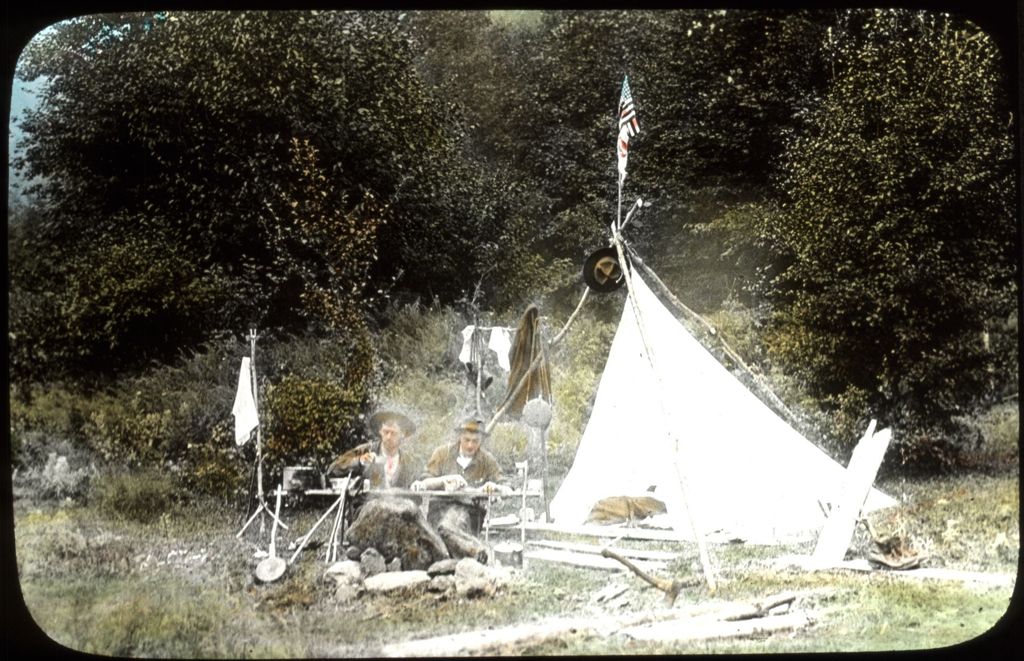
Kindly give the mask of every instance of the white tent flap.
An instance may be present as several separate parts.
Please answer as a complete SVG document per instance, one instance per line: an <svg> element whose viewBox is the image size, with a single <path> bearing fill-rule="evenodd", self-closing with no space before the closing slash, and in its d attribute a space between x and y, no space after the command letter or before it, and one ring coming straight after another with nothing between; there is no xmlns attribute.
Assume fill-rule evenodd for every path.
<svg viewBox="0 0 1024 661"><path fill-rule="evenodd" d="M636 303L653 360L646 357L634 309L628 299L608 356L590 418L580 442L575 461L549 508L557 524L580 525L598 499L619 495L638 495L655 486L655 496L666 502L670 513L684 507L671 456L676 449L705 533L724 532L754 541L772 542L819 529L825 520L824 508L837 501L846 470L779 417L714 358L658 300L635 270L632 274ZM896 501L873 489L864 510L892 506ZM693 537L688 529L680 534Z"/></svg>

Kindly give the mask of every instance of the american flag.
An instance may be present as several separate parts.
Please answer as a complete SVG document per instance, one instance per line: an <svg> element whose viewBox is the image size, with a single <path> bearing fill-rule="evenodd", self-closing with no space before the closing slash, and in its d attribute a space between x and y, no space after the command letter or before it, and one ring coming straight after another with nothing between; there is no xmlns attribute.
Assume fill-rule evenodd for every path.
<svg viewBox="0 0 1024 661"><path fill-rule="evenodd" d="M629 140L639 132L639 126L628 82L628 75L623 82L619 105L619 129L617 142L618 166L621 181L625 179L629 144Z"/></svg>

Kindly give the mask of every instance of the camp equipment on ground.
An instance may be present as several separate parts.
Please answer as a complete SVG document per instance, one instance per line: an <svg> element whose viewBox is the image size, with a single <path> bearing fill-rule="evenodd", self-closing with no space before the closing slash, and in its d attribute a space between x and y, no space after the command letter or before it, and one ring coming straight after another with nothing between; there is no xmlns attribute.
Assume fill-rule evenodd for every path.
<svg viewBox="0 0 1024 661"><path fill-rule="evenodd" d="M274 516L274 522L272 526L269 550L269 556L261 561L257 566L255 572L256 577L262 582L267 583L275 581L283 575L287 567L287 564L284 559L276 556L276 533L279 521L282 493L285 491L280 487L275 490L276 498L276 504Z"/></svg>
<svg viewBox="0 0 1024 661"><path fill-rule="evenodd" d="M289 492L301 492L307 489L316 488L322 486L322 477L313 467L299 466L290 466L284 468L282 474L282 488Z"/></svg>

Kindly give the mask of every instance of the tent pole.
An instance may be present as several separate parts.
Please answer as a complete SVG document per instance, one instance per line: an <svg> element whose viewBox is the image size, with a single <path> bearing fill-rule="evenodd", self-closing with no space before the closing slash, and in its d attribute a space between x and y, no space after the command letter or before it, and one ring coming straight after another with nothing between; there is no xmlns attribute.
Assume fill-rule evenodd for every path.
<svg viewBox="0 0 1024 661"><path fill-rule="evenodd" d="M714 592L717 588L717 583L712 571L711 562L702 528L695 514L688 481L679 463L679 439L673 431L672 436L675 443L673 455L673 465L683 496L686 507L688 521L697 544L703 572L710 591ZM616 227L612 227L612 239L616 248L622 271L627 287L629 299L632 305L642 343L656 381L661 381L648 343L635 297L635 292L626 260L621 236ZM658 397L660 404L667 417L668 410L662 397ZM664 392L663 387L658 390Z"/></svg>
<svg viewBox="0 0 1024 661"><path fill-rule="evenodd" d="M671 291L668 287L657 275L636 253L630 246L625 246L633 263L637 263L646 274L658 285L669 300L688 315L702 324L709 333L716 338L726 355L743 369L763 391L776 407L789 418L789 422L797 429L802 426L798 418L780 398L771 389L764 379L752 370L715 328L700 315L681 302Z"/></svg>

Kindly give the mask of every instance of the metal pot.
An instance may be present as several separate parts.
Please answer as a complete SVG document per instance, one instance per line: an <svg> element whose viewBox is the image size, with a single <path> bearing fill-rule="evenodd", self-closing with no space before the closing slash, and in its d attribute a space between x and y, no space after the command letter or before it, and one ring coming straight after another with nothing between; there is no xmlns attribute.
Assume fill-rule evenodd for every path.
<svg viewBox="0 0 1024 661"><path fill-rule="evenodd" d="M304 491L307 489L318 488L319 484L318 474L314 468L301 466L291 466L283 468L282 481L283 488L287 491Z"/></svg>

